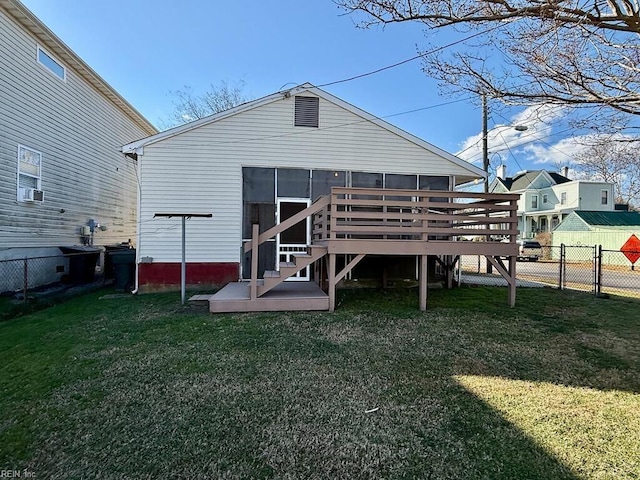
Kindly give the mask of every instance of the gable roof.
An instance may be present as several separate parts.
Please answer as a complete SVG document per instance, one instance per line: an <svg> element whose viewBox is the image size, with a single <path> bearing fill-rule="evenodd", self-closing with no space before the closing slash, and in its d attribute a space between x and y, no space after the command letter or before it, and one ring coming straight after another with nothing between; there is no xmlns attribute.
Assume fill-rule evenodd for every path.
<svg viewBox="0 0 640 480"><path fill-rule="evenodd" d="M227 110L170 129L140 140L132 142L122 147L123 153L134 153L143 154L143 147L181 134L202 126L210 124L231 116L295 95L299 95L307 92L341 107L359 117L399 136L410 142L455 164L467 170L473 176L483 179L486 175L483 170L397 127L314 86L308 82L291 89L277 92L255 100L247 102Z"/></svg>
<svg viewBox="0 0 640 480"><path fill-rule="evenodd" d="M526 190L540 175L545 174L551 177L551 179L556 185L572 181L570 179L557 173L544 170L535 170L533 171L525 171L517 173L514 177L509 177L505 179L497 178L497 181L501 183L508 191L515 191Z"/></svg>
<svg viewBox="0 0 640 480"><path fill-rule="evenodd" d="M0 0L0 7L15 21L31 35L44 47L69 67L85 81L99 92L150 135L156 133L157 129L139 112L117 92L76 54L26 7L19 0Z"/></svg>
<svg viewBox="0 0 640 480"><path fill-rule="evenodd" d="M578 216L587 224L593 226L606 226L610 227L629 226L640 226L640 213L631 211L581 211L580 210L572 212Z"/></svg>

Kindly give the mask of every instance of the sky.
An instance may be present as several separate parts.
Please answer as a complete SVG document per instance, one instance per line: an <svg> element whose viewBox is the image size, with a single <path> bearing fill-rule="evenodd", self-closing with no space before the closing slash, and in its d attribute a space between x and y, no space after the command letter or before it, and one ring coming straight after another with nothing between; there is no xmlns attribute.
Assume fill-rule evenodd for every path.
<svg viewBox="0 0 640 480"><path fill-rule="evenodd" d="M154 125L160 126L172 110L175 97L171 92L189 87L201 94L213 84L244 82L243 93L250 98L258 98L304 82L321 85L346 79L392 65L415 56L420 48L447 44L453 39L441 31L425 33L419 25L410 23L365 29L355 27L359 18L344 14L331 0L250 0L234 1L212 0L111 0L104 2L89 0L22 0L52 31ZM420 59L363 78L321 87L328 92L478 166L482 165L481 143L482 113L479 99L468 95L452 96L443 95L435 82L422 73ZM489 155L492 165L504 163L510 176L521 170L543 169L558 170L569 162L580 148L563 122L565 114L562 108L497 109L489 103ZM519 133L514 127L525 124L527 130Z"/></svg>

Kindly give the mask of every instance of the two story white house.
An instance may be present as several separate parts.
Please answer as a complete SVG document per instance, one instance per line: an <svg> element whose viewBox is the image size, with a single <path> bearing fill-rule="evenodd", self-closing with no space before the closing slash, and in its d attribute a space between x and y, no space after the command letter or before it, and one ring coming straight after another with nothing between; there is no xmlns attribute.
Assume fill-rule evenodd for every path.
<svg viewBox="0 0 640 480"><path fill-rule="evenodd" d="M568 170L566 166L561 173L551 172L544 170L522 171L511 177L506 177L506 166L499 166L497 176L490 186L490 191L496 193L517 193L521 195L518 205L518 227L521 238L532 238L539 233L550 232L572 212L578 210L601 211L613 211L615 207L614 196L614 187L612 183L580 180L571 180L568 176Z"/></svg>
<svg viewBox="0 0 640 480"><path fill-rule="evenodd" d="M90 245L106 245L135 240L137 204L136 164L132 159L123 157L118 148L124 143L157 133L157 129L111 87L18 0L0 0L0 176L0 260L60 254L59 246Z"/></svg>

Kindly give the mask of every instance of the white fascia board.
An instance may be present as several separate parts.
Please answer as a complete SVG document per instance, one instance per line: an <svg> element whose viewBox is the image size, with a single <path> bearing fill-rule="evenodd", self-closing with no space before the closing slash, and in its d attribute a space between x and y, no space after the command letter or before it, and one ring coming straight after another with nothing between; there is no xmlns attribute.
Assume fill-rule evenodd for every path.
<svg viewBox="0 0 640 480"><path fill-rule="evenodd" d="M237 114L284 98L285 92L279 92L248 102L239 105L230 109L175 127L156 134L130 143L122 146L122 153L137 153L141 156L142 147L173 137L194 129L223 119Z"/></svg>
<svg viewBox="0 0 640 480"><path fill-rule="evenodd" d="M122 146L123 153L137 153L141 155L140 148L172 137L191 130L275 101L306 92L313 94L350 112L430 152L467 170L471 178L485 179L487 175L483 170L407 132L316 87L309 83L305 83L296 87L269 95L237 106L228 110L182 125L173 128L149 137Z"/></svg>
<svg viewBox="0 0 640 480"><path fill-rule="evenodd" d="M305 84L294 88L290 91L295 94L307 91L316 95L349 111L354 114L419 146L424 149L441 157L467 170L471 176L484 179L488 176L483 170L417 137L387 122L324 91L309 84Z"/></svg>

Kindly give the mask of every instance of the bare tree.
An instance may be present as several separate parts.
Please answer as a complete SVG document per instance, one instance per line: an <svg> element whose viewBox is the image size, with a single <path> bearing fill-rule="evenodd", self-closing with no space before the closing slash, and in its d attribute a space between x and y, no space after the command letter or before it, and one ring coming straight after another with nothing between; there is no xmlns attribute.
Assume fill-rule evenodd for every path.
<svg viewBox="0 0 640 480"><path fill-rule="evenodd" d="M609 113L616 112L625 117L640 115L640 3L634 0L333 0L351 14L365 13L359 25L363 27L406 22L422 22L428 35L436 29L453 29L457 31L457 39L467 38L467 41L435 54L426 54L424 58L425 71L455 91L468 91L500 99L506 103L527 105L538 103L604 107Z"/></svg>
<svg viewBox="0 0 640 480"><path fill-rule="evenodd" d="M636 207L640 206L640 157L639 150L640 142L621 142L604 138L599 138L581 152L575 156L576 163L574 168L582 178L605 181L614 184L615 188L616 201L620 203L626 203Z"/></svg>
<svg viewBox="0 0 640 480"><path fill-rule="evenodd" d="M166 120L162 122L162 128L168 128L193 121L207 116L227 110L247 101L242 91L244 86L244 82L239 82L234 85L229 85L227 81L222 81L217 85L211 84L209 90L202 94L196 94L191 87L185 86L182 90L178 90L170 92L174 99L174 109Z"/></svg>

